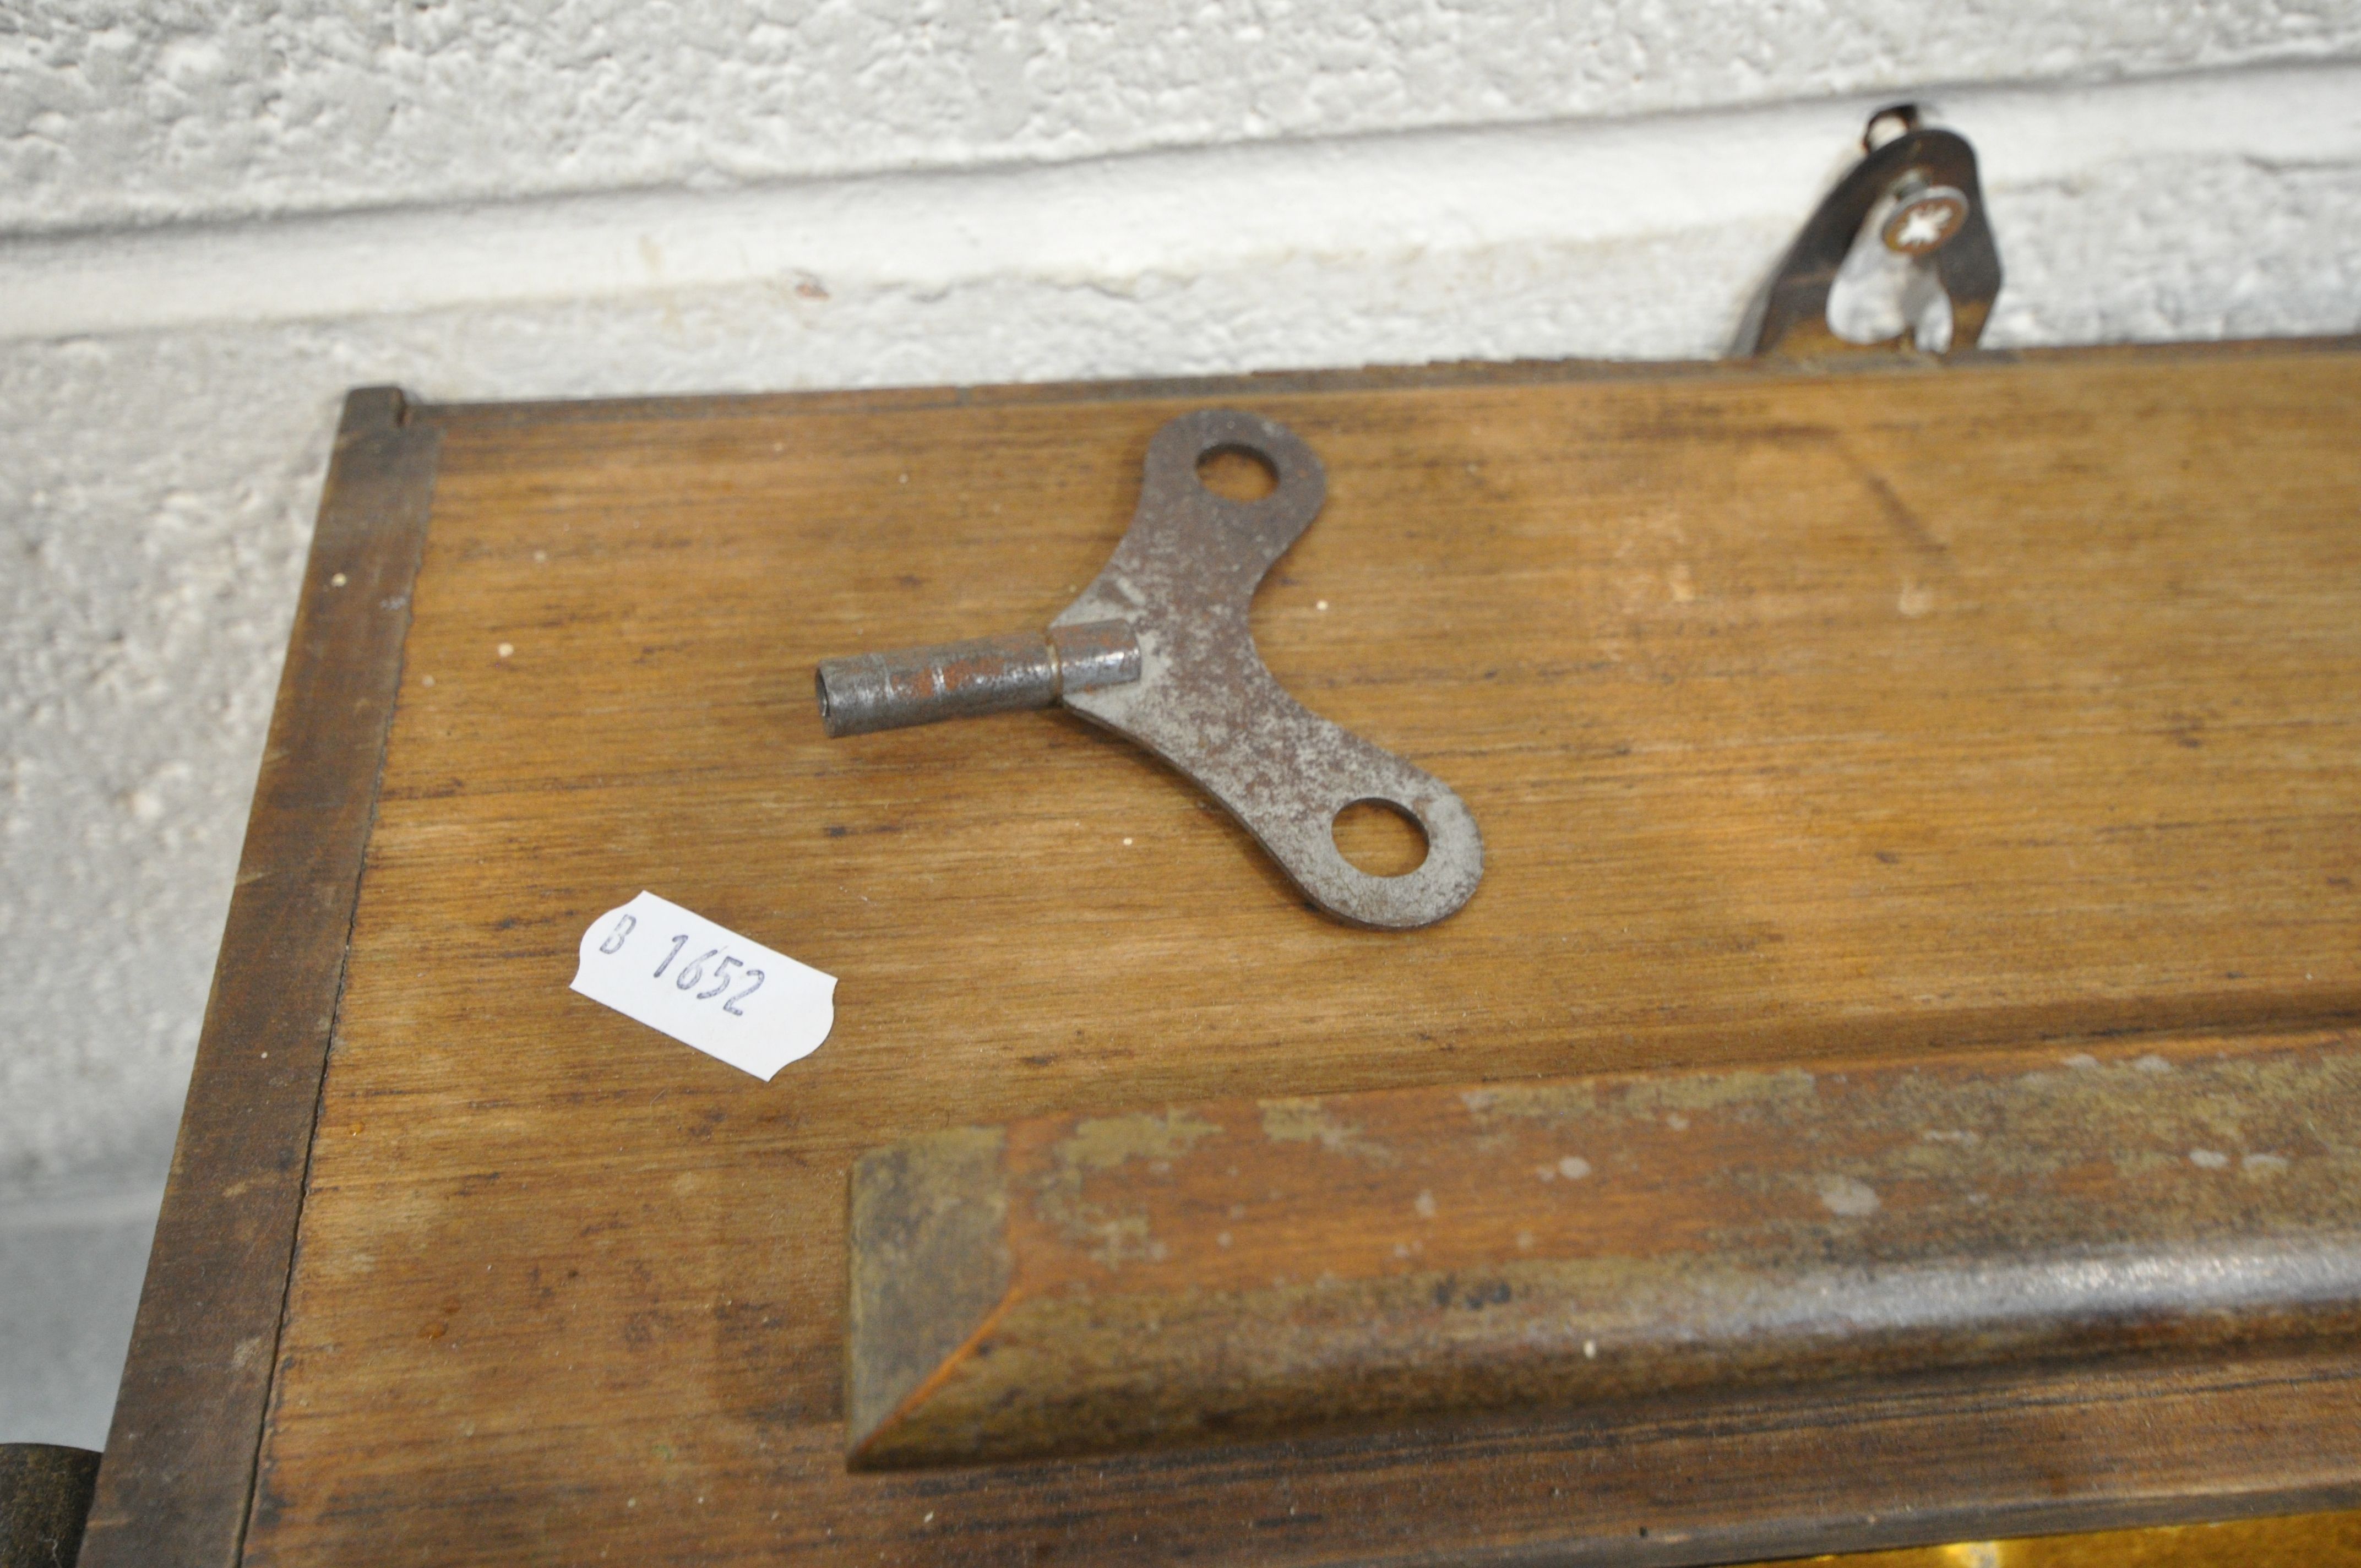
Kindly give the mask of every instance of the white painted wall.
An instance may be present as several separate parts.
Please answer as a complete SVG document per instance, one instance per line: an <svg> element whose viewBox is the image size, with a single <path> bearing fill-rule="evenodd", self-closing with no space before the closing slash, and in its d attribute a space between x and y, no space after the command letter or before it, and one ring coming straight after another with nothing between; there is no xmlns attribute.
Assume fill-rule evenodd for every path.
<svg viewBox="0 0 2361 1568"><path fill-rule="evenodd" d="M2348 331L2361 327L2361 0L2204 0L2133 7L2101 0L1854 0L1288 4L744 4L562 0L222 5L184 0L48 0L0 9L0 1438L101 1442L140 1250L179 1107L338 396L348 384L392 380L435 399L1151 375L1479 356L1711 355L1879 102L1924 96L1978 144L2009 280L1986 341L2007 345Z"/></svg>
<svg viewBox="0 0 2361 1568"><path fill-rule="evenodd" d="M720 188L757 181L1104 157L1123 152L1763 104L1939 83L2083 81L2351 55L2361 47L2361 12L2331 0L2190 0L2131 5L2088 0L1507 0L1488 5L1435 0L1133 0L1127 4L680 0L406 0L399 5L304 0L270 7L178 0L57 0L25 9L0 57L9 87L0 109L0 222L27 230L653 187Z"/></svg>

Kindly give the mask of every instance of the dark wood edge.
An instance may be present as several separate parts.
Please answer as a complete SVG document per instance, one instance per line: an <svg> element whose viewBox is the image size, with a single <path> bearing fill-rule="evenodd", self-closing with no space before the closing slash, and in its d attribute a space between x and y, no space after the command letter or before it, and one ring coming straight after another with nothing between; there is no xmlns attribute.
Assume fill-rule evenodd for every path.
<svg viewBox="0 0 2361 1568"><path fill-rule="evenodd" d="M1616 381L1816 378L1834 375L1915 375L2105 358L2128 362L2348 353L2361 348L2361 334L1969 351L1940 357L1908 352L1849 353L1822 359L1768 357L1686 361L1565 360L1466 361L1324 369L1264 371L1208 377L694 395L417 405L410 412L413 423L485 427L565 422L710 417L718 411L746 418L904 412L944 408L1333 394L1383 389Z"/></svg>
<svg viewBox="0 0 2361 1568"><path fill-rule="evenodd" d="M2351 1442L2315 1444L2305 1434L2354 1427L2361 1412L2361 1369L2351 1357L2321 1352L2283 1362L2202 1367L2125 1367L2100 1376L2062 1373L2011 1387L1956 1392L1942 1379L1901 1395L1848 1399L1841 1388L1807 1405L1774 1397L1737 1422L1666 1420L1663 1433L1618 1430L1608 1440L1620 1446L1636 1437L1641 1451L1609 1463L1628 1478L1653 1464L1669 1475L1744 1470L1754 1486L1742 1507L1708 1519L1623 1502L1614 1521L1592 1519L1579 1533L1477 1552L1364 1558L1354 1568L1481 1563L1499 1568L1594 1564L1606 1568L1680 1568L2080 1533L2121 1531L2361 1508L2361 1472ZM2228 1433L2268 1432L2242 1466L2224 1467L2217 1444L2148 1441L2158 1421ZM1817 1474L1844 1479L1795 1486L1788 1512L1761 1505L1773 1486ZM2092 1474L2078 1486L2050 1466L2063 1451ZM1997 1466L1977 1463L1968 1449L2009 1451ZM1760 1449L1779 1444L1782 1463L1763 1464ZM2071 1421L2074 1438L2059 1444L2059 1422Z"/></svg>
<svg viewBox="0 0 2361 1568"><path fill-rule="evenodd" d="M42 1443L0 1443L0 1568L54 1568L73 1560L83 1534L100 1454L81 1448Z"/></svg>
<svg viewBox="0 0 2361 1568"><path fill-rule="evenodd" d="M440 431L413 420L399 389L371 387L348 395L329 468L165 1195L80 1563L87 1568L228 1568L239 1559L260 1448L322 1083L401 669L439 454Z"/></svg>
<svg viewBox="0 0 2361 1568"><path fill-rule="evenodd" d="M1771 1389L1741 1401L1689 1399L1436 1437L1416 1431L1215 1451L1196 1461L1170 1453L1092 1462L1132 1474L1150 1508L1188 1498L1202 1472L1218 1465L1224 1479L1296 1470L1433 1475L1423 1456L1482 1454L1495 1488L1563 1496L1566 1524L1515 1539L1338 1552L1331 1568L1679 1568L2336 1511L2361 1508L2361 1442L2321 1433L2361 1433L2361 1363L2349 1349L2250 1363L2052 1370L1998 1384L1932 1376L1915 1387ZM979 1470L977 1486L1005 1486L1028 1466ZM2224 1433L2247 1451L2224 1466Z"/></svg>

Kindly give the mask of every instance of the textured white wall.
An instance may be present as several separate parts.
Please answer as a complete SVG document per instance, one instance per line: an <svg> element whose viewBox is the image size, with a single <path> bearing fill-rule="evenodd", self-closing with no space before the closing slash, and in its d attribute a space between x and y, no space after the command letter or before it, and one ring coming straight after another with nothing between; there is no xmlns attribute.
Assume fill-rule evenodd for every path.
<svg viewBox="0 0 2361 1568"><path fill-rule="evenodd" d="M0 35L0 222L24 229L667 185L708 188L756 180L1098 156L1137 149L1724 107L1967 82L2085 80L2353 54L2361 45L2361 11L2334 0L2185 0L2148 5L2091 0L1510 0L1487 5L1426 0L1133 0L1130 4L745 3L730 0L407 0L399 5L302 0L266 8L177 0L49 0Z"/></svg>
<svg viewBox="0 0 2361 1568"><path fill-rule="evenodd" d="M2009 280L1987 341L2002 345L2353 330L2361 324L2361 0L2124 7L2099 1L1516 4L942 5L913 0L786 6L626 3L120 5L72 0L0 18L0 1437L101 1442L144 1214L170 1144L338 395L349 384L393 379L431 399L1128 376L1476 356L1711 355L1880 101L1925 95L1978 144Z"/></svg>

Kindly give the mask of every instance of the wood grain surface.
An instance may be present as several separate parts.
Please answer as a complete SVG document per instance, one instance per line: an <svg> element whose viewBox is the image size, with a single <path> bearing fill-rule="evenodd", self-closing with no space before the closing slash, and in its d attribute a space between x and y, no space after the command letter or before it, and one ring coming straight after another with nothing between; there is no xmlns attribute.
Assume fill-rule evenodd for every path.
<svg viewBox="0 0 2361 1568"><path fill-rule="evenodd" d="M2361 1015L2361 528L2360 355L2304 346L2236 354L2114 354L1846 373L1482 371L1228 385L433 411L444 458L320 1118L246 1555L260 1563L1509 1560L1677 1562L2350 1503L2360 1493L2361 1383L2350 1357L2106 1368L1870 1392L1770 1390L1734 1404L1109 1462L854 1476L842 1464L846 1173L858 1149L960 1124L1249 1097L1866 1055L1913 1062L2103 1032L2275 1030ZM1100 566L1131 513L1144 444L1166 417L1218 401L1288 422L1327 464L1330 502L1256 603L1264 661L1310 707L1450 781L1484 828L1488 878L1459 916L1409 936L1352 930L1308 913L1243 835L1173 776L1066 716L1030 714L828 742L809 695L817 658L1042 624ZM567 992L580 932L644 887L842 978L832 1039L766 1086Z"/></svg>

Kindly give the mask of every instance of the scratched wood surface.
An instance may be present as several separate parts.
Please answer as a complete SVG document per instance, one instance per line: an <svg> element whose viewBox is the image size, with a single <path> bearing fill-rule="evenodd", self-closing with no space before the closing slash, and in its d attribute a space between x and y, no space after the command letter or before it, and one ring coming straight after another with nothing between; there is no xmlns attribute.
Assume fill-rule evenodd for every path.
<svg viewBox="0 0 2361 1568"><path fill-rule="evenodd" d="M2355 1357L2088 1370L1996 1387L1767 1393L1718 1410L1577 1415L1465 1438L1423 1433L916 1475L848 1475L842 1459L845 1176L858 1150L948 1125L1056 1113L1607 1070L1972 1052L2101 1031L2274 1029L2361 1016L2361 353L2314 345L2235 354L2117 353L1845 374L1493 372L1133 389L433 411L442 461L313 1158L246 1555L251 1563L1302 1562L1578 1550L1604 1560L1688 1561L2354 1501L2352 1460L2318 1434L2361 1425ZM810 699L818 657L1042 624L1102 563L1130 516L1143 447L1164 418L1218 401L1287 422L1328 465L1329 505L1257 600L1264 659L1308 705L1450 781L1485 831L1487 881L1460 916L1410 936L1353 931L1307 913L1241 832L1137 753L1064 716L1035 714L828 742ZM840 977L835 1035L766 1086L566 992L582 928L645 887Z"/></svg>
<svg viewBox="0 0 2361 1568"><path fill-rule="evenodd" d="M862 1154L851 1179L846 1420L849 1460L861 1469L913 1468L1423 1425L1690 1392L1703 1404L1751 1386L1916 1381L1931 1371L2282 1353L2294 1343L2351 1344L2361 1323L2361 1030L2130 1038L2076 1052L1925 1054L1908 1065L1648 1073L1224 1102L950 1130ZM2338 1444L2360 1466L2361 1431Z"/></svg>

